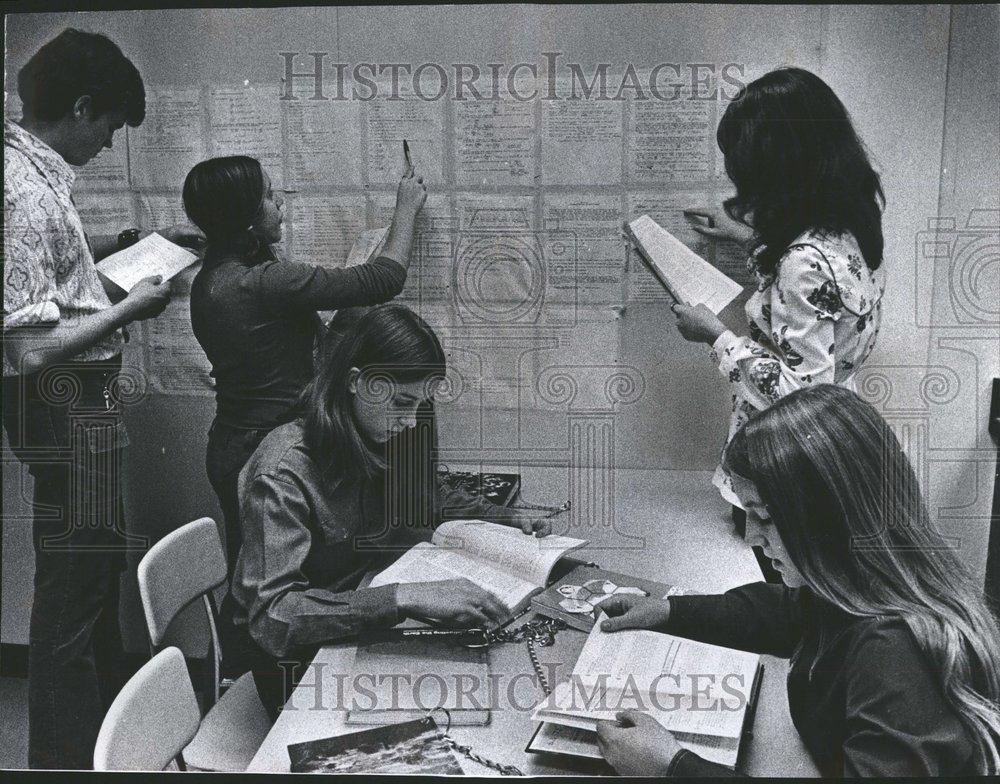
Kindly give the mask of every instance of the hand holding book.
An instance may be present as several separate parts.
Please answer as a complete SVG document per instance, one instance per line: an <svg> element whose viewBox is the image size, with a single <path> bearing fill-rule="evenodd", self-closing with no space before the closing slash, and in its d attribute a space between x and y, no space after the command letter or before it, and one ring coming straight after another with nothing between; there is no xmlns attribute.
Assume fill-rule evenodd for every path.
<svg viewBox="0 0 1000 784"><path fill-rule="evenodd" d="M683 749L672 734L650 715L634 709L618 712L615 721L601 720L597 722L597 742L603 756L619 775L661 777L667 777L672 760Z"/></svg>
<svg viewBox="0 0 1000 784"><path fill-rule="evenodd" d="M727 326L719 317L703 304L691 306L680 303L673 303L670 308L677 318L678 331L685 339L691 342L704 342L711 346L727 330Z"/></svg>

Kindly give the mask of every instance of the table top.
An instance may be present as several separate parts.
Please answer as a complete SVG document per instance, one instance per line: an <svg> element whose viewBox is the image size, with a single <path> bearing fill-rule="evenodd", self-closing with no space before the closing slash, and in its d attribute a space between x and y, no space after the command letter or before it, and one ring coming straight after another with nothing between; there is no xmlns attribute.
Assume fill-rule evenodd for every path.
<svg viewBox="0 0 1000 784"><path fill-rule="evenodd" d="M666 470L616 469L610 500L605 496L599 502L614 514L595 515L585 508L557 517L553 532L590 540L590 545L573 556L589 558L607 569L681 586L701 593L718 593L762 578L752 551L734 534L728 507L711 483L711 472ZM487 758L516 766L529 775L607 773L602 763L559 756L528 753L524 750L537 725L531 718L531 709L542 699L524 643L498 645L489 650L490 674L495 683L490 722L485 726L452 726L450 735ZM359 731L366 727L346 725L339 692L346 673L351 673L355 646L347 642L322 648L252 761L247 772L288 772L289 764L288 744ZM789 718L785 685L788 662L765 655L763 677L752 736L747 739L742 766L751 776L815 776L819 775ZM565 468L509 466L495 469L521 472L523 501L558 505L567 495L568 480ZM558 633L553 647L536 647L543 667L558 679L570 673L587 635L569 628ZM471 762L463 763L471 774L491 775L490 769Z"/></svg>

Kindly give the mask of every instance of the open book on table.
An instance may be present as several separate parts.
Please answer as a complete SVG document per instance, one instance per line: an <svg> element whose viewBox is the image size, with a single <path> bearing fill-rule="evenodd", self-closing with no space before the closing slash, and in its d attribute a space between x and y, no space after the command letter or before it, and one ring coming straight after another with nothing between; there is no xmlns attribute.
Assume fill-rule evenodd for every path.
<svg viewBox="0 0 1000 784"><path fill-rule="evenodd" d="M618 711L635 708L649 714L673 733L679 744L708 760L735 768L748 720L753 713L762 670L759 655L703 643L663 633L640 630L601 632L599 622L591 631L571 675L557 685L551 694L536 707L532 717L542 723L527 750L544 751L599 758L596 735L597 720L614 720Z"/></svg>
<svg viewBox="0 0 1000 784"><path fill-rule="evenodd" d="M492 593L510 609L512 619L523 612L533 595L544 589L557 562L569 553L585 546L588 541L556 535L539 538L524 534L519 527L506 526L479 520L453 520L441 524L435 531L430 543L423 542L410 549L394 563L371 580L370 587L376 587L396 583L414 583L466 578Z"/></svg>

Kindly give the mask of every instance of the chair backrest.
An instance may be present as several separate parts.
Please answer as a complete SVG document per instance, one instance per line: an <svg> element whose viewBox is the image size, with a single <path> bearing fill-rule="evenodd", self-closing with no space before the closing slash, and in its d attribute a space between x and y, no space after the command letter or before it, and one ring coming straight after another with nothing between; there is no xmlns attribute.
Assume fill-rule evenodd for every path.
<svg viewBox="0 0 1000 784"><path fill-rule="evenodd" d="M160 652L142 667L126 684L114 700L102 724L95 746L94 769L100 771L161 771L173 760L180 758L181 753L198 732L200 721L199 708L183 655L178 648L170 647Z"/></svg>
<svg viewBox="0 0 1000 784"><path fill-rule="evenodd" d="M168 627L181 610L199 597L204 596L225 582L227 575L226 557L217 524L211 518L205 517L186 524L162 538L145 555L139 563L137 573L140 594L152 645L155 650L163 643Z"/></svg>

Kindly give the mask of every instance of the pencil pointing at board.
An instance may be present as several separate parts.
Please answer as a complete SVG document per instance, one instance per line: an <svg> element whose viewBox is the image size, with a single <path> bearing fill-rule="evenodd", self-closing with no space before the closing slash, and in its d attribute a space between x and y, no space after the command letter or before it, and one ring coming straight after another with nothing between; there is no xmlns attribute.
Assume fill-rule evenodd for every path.
<svg viewBox="0 0 1000 784"><path fill-rule="evenodd" d="M406 166L410 169L414 168L413 167L408 141L404 138L403 145L404 157Z"/></svg>

